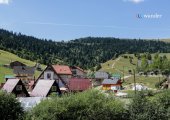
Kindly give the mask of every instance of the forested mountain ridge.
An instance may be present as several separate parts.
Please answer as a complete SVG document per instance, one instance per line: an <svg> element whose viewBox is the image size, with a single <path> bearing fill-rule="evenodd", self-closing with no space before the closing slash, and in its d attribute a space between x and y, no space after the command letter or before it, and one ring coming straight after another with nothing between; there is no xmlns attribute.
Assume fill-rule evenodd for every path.
<svg viewBox="0 0 170 120"><path fill-rule="evenodd" d="M166 43L161 41L149 40L126 39L112 38L93 37L89 37L72 40L66 42L62 41L58 42L50 40L42 39L40 39L30 36L23 35L19 33L15 33L0 29L0 49L8 51L13 53L17 55L22 58L28 59L33 61L37 61L44 64L50 64L61 63L62 60L64 64L65 63L71 65L77 65L83 68L87 69L95 66L121 54L128 53L139 53L148 52L152 53L159 52L170 52L170 43Z"/></svg>

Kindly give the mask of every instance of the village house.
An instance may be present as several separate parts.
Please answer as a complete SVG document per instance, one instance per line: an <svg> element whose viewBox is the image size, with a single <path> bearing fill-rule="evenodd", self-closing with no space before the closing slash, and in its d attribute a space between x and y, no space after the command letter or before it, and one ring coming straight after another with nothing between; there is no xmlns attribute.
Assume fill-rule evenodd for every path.
<svg viewBox="0 0 170 120"><path fill-rule="evenodd" d="M23 63L18 61L14 61L10 63L10 68L12 68L12 69L17 66L27 66Z"/></svg>
<svg viewBox="0 0 170 120"><path fill-rule="evenodd" d="M89 79L81 78L71 78L69 81L68 85L69 87L69 91L74 92L81 92L86 90L92 88L92 84L90 80Z"/></svg>
<svg viewBox="0 0 170 120"><path fill-rule="evenodd" d="M38 80L38 81L35 86L33 90L30 94L30 96L35 97L47 97L52 94L60 95L61 93L61 92L57 83L55 80Z"/></svg>
<svg viewBox="0 0 170 120"><path fill-rule="evenodd" d="M100 86L104 79L108 79L109 78L109 74L107 72L101 71L97 71L96 73L95 71L94 77L95 75L95 79L93 81L93 86Z"/></svg>
<svg viewBox="0 0 170 120"><path fill-rule="evenodd" d="M102 71L98 71L96 72L95 73L95 78L98 79L108 79L109 78L109 74L106 72Z"/></svg>
<svg viewBox="0 0 170 120"><path fill-rule="evenodd" d="M29 95L24 85L20 79L8 79L4 85L3 84L2 90L7 92L8 93L12 93L13 94L17 97L29 97Z"/></svg>
<svg viewBox="0 0 170 120"><path fill-rule="evenodd" d="M16 78L21 79L26 88L28 89L29 85L28 85L30 81L34 80L35 68L36 67L22 66L15 66L13 69L13 73L14 73Z"/></svg>
<svg viewBox="0 0 170 120"><path fill-rule="evenodd" d="M84 70L77 66L70 66L70 67L73 77L84 78L86 77L86 72Z"/></svg>
<svg viewBox="0 0 170 120"><path fill-rule="evenodd" d="M47 66L45 70L44 70L38 78L37 80L43 79L48 80L56 80L57 84L58 82L59 88L68 88L68 82L71 77L72 77L72 73L70 67L65 65L51 65Z"/></svg>
<svg viewBox="0 0 170 120"><path fill-rule="evenodd" d="M104 81L102 83L102 89L105 90L113 90L114 91L121 90L121 83L122 85L121 79L113 78L111 79L104 79Z"/></svg>

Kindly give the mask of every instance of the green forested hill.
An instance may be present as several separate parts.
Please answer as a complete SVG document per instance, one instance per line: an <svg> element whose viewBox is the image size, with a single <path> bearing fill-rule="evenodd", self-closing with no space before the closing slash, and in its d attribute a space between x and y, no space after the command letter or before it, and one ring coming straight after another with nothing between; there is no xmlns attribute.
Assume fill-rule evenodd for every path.
<svg viewBox="0 0 170 120"><path fill-rule="evenodd" d="M95 66L100 63L106 62L106 61L116 57L121 54L128 53L139 53L148 52L152 53L157 52L164 52L162 53L170 52L170 43L160 42L162 41L147 40L125 39L112 38L92 37L83 38L69 41L65 42L63 41L57 42L50 40L42 39L38 39L34 37L23 35L19 33L15 33L0 29L0 49L8 51L17 55L22 58L28 59L32 61L37 61L44 64L59 63L66 63L70 65L77 65L83 68L87 69Z"/></svg>

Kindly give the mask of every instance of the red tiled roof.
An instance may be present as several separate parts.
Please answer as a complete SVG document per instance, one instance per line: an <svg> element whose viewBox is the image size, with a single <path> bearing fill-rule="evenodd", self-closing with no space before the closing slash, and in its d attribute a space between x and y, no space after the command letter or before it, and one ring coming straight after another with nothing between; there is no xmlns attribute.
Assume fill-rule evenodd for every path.
<svg viewBox="0 0 170 120"><path fill-rule="evenodd" d="M20 80L18 79L8 79L7 81L2 88L2 90L4 90L9 93L11 93L14 89L16 85L17 85Z"/></svg>
<svg viewBox="0 0 170 120"><path fill-rule="evenodd" d="M56 72L57 74L61 74L72 75L72 73L69 67L70 66L60 65L52 65L52 66Z"/></svg>
<svg viewBox="0 0 170 120"><path fill-rule="evenodd" d="M90 88L91 88L92 85L89 79L77 78L71 78L69 81L69 85L68 83L69 87L69 90L77 91L78 90L86 90Z"/></svg>

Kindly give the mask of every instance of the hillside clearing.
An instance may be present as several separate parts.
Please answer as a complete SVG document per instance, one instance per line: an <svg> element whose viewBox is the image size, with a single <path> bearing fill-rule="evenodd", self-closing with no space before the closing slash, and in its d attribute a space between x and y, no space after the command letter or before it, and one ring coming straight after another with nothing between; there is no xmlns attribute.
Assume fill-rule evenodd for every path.
<svg viewBox="0 0 170 120"><path fill-rule="evenodd" d="M13 70L9 68L3 67L3 65L8 64L13 61L19 61L29 66L33 66L37 63L35 62L31 62L33 61L23 59L9 52L8 52L1 50L0 51L0 83L3 82L4 82L4 76L7 75L13 75ZM40 72L38 71L36 71L35 76L35 77L39 76ZM43 65L42 67L44 68L45 66Z"/></svg>
<svg viewBox="0 0 170 120"><path fill-rule="evenodd" d="M134 54L125 54L114 60L110 60L100 65L103 67L99 70L109 72L111 74L120 74L123 78L123 73L124 71L124 75L125 83L124 81L123 86L125 85L126 86L131 84L135 82L134 81L133 75L131 75L129 74L129 70L133 71L133 69L136 69L137 61L137 57L134 56ZM150 88L155 89L155 84L160 80L165 79L161 76L162 77L156 76L150 76L144 77L146 76L140 76L136 74L136 83L143 84ZM160 53L160 56L166 55L169 60L170 58L170 53ZM133 57L132 61L132 65L130 62L129 58L124 58L123 56ZM154 54L151 55L154 56Z"/></svg>

